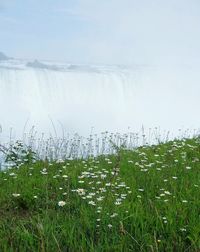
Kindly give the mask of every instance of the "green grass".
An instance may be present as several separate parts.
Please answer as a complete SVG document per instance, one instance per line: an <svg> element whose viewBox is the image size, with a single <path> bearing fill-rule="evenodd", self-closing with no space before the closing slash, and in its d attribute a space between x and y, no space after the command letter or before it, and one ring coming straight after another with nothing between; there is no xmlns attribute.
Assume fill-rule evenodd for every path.
<svg viewBox="0 0 200 252"><path fill-rule="evenodd" d="M0 251L45 251L49 252L54 251L82 251L86 252L97 251L200 251L200 142L197 138L180 141L176 141L149 147L141 147L133 151L121 149L117 155L79 160L56 162L51 163L39 161L33 164L21 166L18 170L14 168L0 173ZM65 202L64 206L57 205L61 201Z"/></svg>

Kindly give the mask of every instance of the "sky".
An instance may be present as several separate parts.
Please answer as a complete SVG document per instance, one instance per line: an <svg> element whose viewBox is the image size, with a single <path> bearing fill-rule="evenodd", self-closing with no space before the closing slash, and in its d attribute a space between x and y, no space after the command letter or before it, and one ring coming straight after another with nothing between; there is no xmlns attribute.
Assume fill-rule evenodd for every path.
<svg viewBox="0 0 200 252"><path fill-rule="evenodd" d="M4 52L9 56L28 59L42 59L80 63L129 64L199 64L200 62L200 0L83 0L0 0L0 51Z"/></svg>

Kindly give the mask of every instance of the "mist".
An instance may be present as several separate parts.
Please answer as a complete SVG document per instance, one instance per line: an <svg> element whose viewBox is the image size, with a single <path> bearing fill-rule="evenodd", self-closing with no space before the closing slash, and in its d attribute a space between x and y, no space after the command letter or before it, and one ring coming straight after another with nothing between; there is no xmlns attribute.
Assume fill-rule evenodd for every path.
<svg viewBox="0 0 200 252"><path fill-rule="evenodd" d="M200 3L195 0L189 2L185 0L169 1L150 1L144 0L140 1L130 0L105 0L99 1L95 0L61 1L54 2L50 1L23 1L1 1L0 26L1 50L15 57L22 58L31 58L68 61L68 62L81 63L121 64L130 65L138 64L159 65L194 65L199 64L200 54L200 29L199 25L200 19L199 13L200 9Z"/></svg>

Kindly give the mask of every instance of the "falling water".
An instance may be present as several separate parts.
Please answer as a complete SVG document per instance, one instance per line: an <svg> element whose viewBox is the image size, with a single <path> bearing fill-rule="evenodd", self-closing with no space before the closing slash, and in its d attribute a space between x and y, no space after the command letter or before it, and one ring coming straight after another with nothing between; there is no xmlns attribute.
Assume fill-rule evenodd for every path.
<svg viewBox="0 0 200 252"><path fill-rule="evenodd" d="M30 129L34 125L38 132L43 132L47 134L56 130L56 134L60 134L64 131L68 133L73 133L77 132L82 135L88 135L92 130L95 132L101 132L106 130L114 132L125 132L129 128L133 130L141 128L142 125L147 128L159 126L164 129L172 130L176 130L183 127L198 128L200 124L199 110L200 108L200 75L197 68L182 67L160 68L162 67L137 66L128 68L123 66L103 66L95 65L91 66L75 65L57 63L53 64L48 62L42 63L36 61L31 63L21 60L10 60L0 61L0 124L2 128L1 138L8 138L12 127L12 135L16 137L21 137L26 130Z"/></svg>

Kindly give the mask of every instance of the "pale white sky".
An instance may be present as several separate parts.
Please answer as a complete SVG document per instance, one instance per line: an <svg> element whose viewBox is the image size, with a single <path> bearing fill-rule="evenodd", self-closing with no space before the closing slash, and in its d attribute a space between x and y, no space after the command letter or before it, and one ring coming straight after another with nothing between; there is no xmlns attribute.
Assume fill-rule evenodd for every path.
<svg viewBox="0 0 200 252"><path fill-rule="evenodd" d="M23 58L33 58L59 60L72 62L89 63L125 64L200 64L200 0L89 0L0 0L0 50L11 56Z"/></svg>

